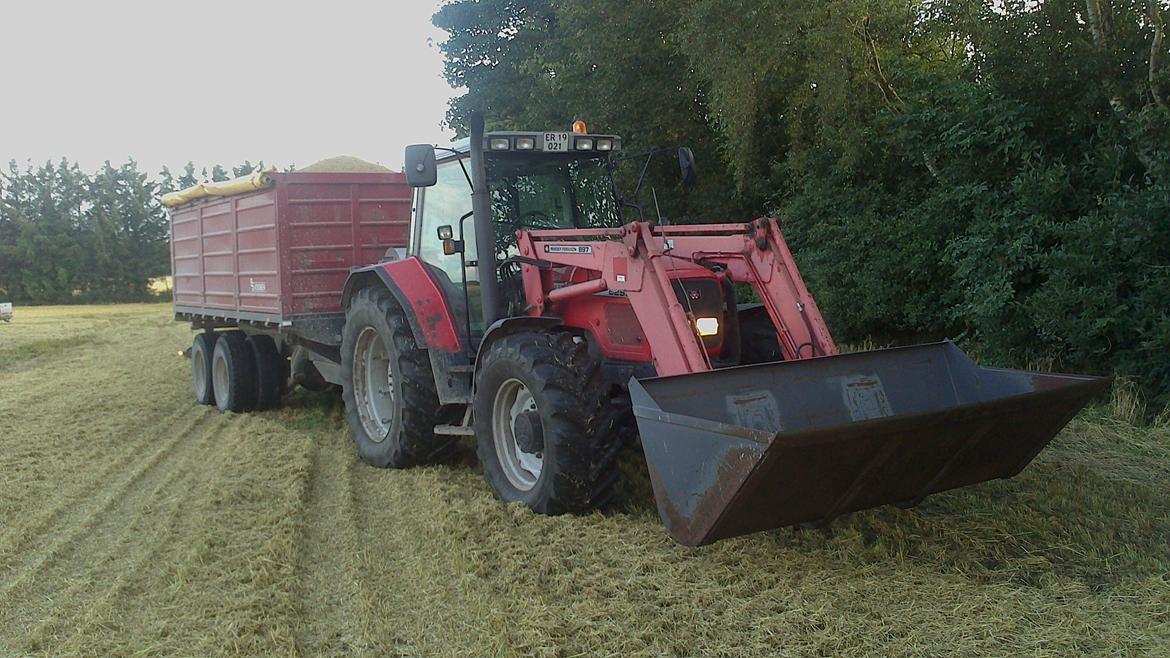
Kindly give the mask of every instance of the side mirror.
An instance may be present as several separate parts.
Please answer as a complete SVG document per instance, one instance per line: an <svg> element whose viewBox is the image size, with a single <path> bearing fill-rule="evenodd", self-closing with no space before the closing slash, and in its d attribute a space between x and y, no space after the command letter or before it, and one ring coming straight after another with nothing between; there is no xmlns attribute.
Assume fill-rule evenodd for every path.
<svg viewBox="0 0 1170 658"><path fill-rule="evenodd" d="M678 151L678 157L683 186L689 189L695 186L697 180L697 175L694 156L692 150L686 147L681 147Z"/></svg>
<svg viewBox="0 0 1170 658"><path fill-rule="evenodd" d="M428 144L416 144L407 146L405 150L405 171L409 185L416 188L421 187L429 187L435 185L437 181L437 174L435 150L433 146Z"/></svg>
<svg viewBox="0 0 1170 658"><path fill-rule="evenodd" d="M442 225L437 228L437 235L442 244L444 255L452 255L464 252L464 240L453 240L453 229L451 225Z"/></svg>

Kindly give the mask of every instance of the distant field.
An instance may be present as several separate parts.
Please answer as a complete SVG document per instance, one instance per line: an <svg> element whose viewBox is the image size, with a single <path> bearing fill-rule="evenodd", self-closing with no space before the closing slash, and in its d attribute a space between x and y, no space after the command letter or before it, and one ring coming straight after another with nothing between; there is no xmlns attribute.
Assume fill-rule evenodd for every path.
<svg viewBox="0 0 1170 658"><path fill-rule="evenodd" d="M630 478L614 513L549 519L493 500L469 454L460 465L400 471L379 471L356 462L336 396L295 393L282 411L228 416L192 402L187 360L176 355L191 338L163 304L134 306L19 308L13 324L0 324L0 570L0 655L438 655L442 656L743 655L1170 655L1170 431L1133 428L1100 409L1084 412L1022 476L933 497L911 512L890 508L852 515L819 530L781 530L694 549L676 546L660 526L635 454L625 466Z"/></svg>

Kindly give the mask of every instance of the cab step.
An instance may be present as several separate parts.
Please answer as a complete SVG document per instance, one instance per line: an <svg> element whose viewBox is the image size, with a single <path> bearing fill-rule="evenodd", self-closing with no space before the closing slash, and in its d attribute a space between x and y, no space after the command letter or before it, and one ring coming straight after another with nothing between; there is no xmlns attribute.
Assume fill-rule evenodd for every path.
<svg viewBox="0 0 1170 658"><path fill-rule="evenodd" d="M474 430L471 424L471 418L472 408L470 404L467 404L464 410L462 421L460 425L446 424L435 426L433 430L435 434L447 436L463 436L467 437L474 436Z"/></svg>

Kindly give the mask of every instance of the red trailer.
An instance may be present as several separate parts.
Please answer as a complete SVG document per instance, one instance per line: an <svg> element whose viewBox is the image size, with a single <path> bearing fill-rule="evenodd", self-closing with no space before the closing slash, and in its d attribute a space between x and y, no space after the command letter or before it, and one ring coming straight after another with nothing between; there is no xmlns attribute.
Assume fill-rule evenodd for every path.
<svg viewBox="0 0 1170 658"><path fill-rule="evenodd" d="M171 207L171 245L175 317L201 329L241 329L258 354L277 355L273 362L301 383L324 385L315 369L306 367L312 354L335 351L345 317L341 307L342 291L351 269L404 255L408 241L412 192L402 173L273 173L258 175L253 190L226 196L204 195ZM209 356L214 342L226 332L208 333L191 348L195 357L205 349ZM196 357L194 375L211 396L211 373L198 367L203 362ZM273 405L280 391L259 395ZM269 380L262 367L256 375ZM331 362L325 359L321 368L328 368Z"/></svg>
<svg viewBox="0 0 1170 658"><path fill-rule="evenodd" d="M171 210L175 313L180 317L225 319L280 325L308 316L341 312L340 295L351 268L379 261L390 247L405 249L409 231L411 190L401 173L272 173L270 186L250 193L223 197L207 196Z"/></svg>

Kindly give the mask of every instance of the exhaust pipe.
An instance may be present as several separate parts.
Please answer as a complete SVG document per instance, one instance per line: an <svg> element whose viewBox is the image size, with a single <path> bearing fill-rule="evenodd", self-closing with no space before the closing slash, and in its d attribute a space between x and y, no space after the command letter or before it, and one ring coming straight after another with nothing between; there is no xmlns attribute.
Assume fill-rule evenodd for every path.
<svg viewBox="0 0 1170 658"><path fill-rule="evenodd" d="M484 158L484 118L482 112L472 112L470 119L470 160L472 184L472 219L476 234L475 238L477 261L477 270L479 278L484 326L488 327L499 318L500 298L496 269L494 229L491 216L490 197L486 179L486 166Z"/></svg>

